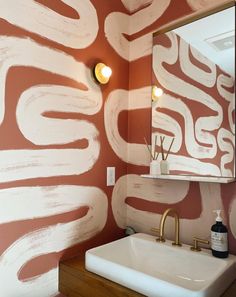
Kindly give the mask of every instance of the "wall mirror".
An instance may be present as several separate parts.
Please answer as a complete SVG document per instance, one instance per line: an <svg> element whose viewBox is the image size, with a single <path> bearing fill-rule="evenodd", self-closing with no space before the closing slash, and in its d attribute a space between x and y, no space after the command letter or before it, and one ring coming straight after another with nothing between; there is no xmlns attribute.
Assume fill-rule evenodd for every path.
<svg viewBox="0 0 236 297"><path fill-rule="evenodd" d="M167 157L169 169L168 174L173 175L235 178L235 2L232 1L207 13L190 18L162 29L153 34L152 73L152 83L153 89L160 88L164 93L159 97L152 93L152 151L160 152L157 161ZM161 154L161 142L164 153Z"/></svg>

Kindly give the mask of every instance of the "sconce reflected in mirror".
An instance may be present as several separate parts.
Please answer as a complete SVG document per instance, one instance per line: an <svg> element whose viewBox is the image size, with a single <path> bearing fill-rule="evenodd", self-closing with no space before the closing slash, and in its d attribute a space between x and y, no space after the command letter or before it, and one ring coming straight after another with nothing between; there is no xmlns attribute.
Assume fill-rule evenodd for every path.
<svg viewBox="0 0 236 297"><path fill-rule="evenodd" d="M163 90L154 85L153 87L152 85L152 101L157 101L163 94Z"/></svg>
<svg viewBox="0 0 236 297"><path fill-rule="evenodd" d="M97 64L96 64L93 70L94 77L97 82L101 84L105 84L109 82L110 77L112 73L112 69L103 63L99 63Z"/></svg>

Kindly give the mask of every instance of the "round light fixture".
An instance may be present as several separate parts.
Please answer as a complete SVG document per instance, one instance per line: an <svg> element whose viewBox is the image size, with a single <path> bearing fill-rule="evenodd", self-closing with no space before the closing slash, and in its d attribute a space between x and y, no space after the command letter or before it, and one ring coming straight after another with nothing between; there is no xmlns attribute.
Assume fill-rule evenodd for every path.
<svg viewBox="0 0 236 297"><path fill-rule="evenodd" d="M99 83L104 84L108 83L109 80L112 73L112 69L103 63L97 63L94 69L94 74L95 78Z"/></svg>

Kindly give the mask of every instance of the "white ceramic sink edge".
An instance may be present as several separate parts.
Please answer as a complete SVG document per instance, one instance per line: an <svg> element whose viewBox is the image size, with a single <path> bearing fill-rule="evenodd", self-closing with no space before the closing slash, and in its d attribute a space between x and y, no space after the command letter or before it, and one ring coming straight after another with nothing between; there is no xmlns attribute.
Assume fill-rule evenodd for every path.
<svg viewBox="0 0 236 297"><path fill-rule="evenodd" d="M101 246L86 251L85 262L86 269L97 274L131 289L150 297L168 297L172 296L179 297L219 297L232 282L235 278L236 274L236 257L231 255L226 259L219 259L212 256L210 251L206 250L199 253L190 251L189 246L184 244L183 247L173 247L169 241L162 243L155 242L155 237L147 234L139 233L123 238Z"/></svg>
<svg viewBox="0 0 236 297"><path fill-rule="evenodd" d="M146 275L142 273L129 268L123 269L123 266L118 264L107 261L95 256L89 257L88 256L86 260L86 269L101 276L142 294L152 297L168 297L173 296L177 297L190 296L196 296L194 295L190 295L191 291L181 288L181 291L178 286L173 285L167 289L169 285L168 283L162 280L158 280L158 283L155 278L150 277L146 279ZM113 270L112 275L109 271ZM158 294L161 293L161 295Z"/></svg>

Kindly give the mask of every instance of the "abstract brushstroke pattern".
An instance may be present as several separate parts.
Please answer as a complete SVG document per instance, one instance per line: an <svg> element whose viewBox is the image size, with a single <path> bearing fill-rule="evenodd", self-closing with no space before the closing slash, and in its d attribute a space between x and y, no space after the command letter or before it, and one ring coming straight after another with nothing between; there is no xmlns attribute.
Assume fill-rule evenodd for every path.
<svg viewBox="0 0 236 297"><path fill-rule="evenodd" d="M107 39L110 44L119 55L123 58L129 61L133 61L138 59L151 54L150 33L142 36L130 41L125 37L125 33L130 36L139 32L156 21L166 10L170 4L170 0L155 0L149 1L146 0L142 1L132 2L126 1L122 1L128 9L131 11L140 7L142 8L130 16L129 15L117 12L110 13L107 17L105 23L105 28L104 28ZM150 4L146 6L146 4Z"/></svg>
<svg viewBox="0 0 236 297"><path fill-rule="evenodd" d="M203 170L205 175L222 176L233 176L234 168L234 134L235 136L233 113L235 108L234 97L234 79L220 72L219 67L212 62L172 31L162 35L154 37L153 58L153 66L154 84L158 84L165 89L165 93L161 99L155 104L153 104L153 139L157 135L169 136L173 135L175 138L175 144L172 150L173 154L170 157L172 166L172 170L182 171L191 174L200 174ZM230 121L230 130L224 127L224 123ZM223 117L225 107L227 109L229 118ZM162 43L165 39L170 42L170 46L166 46ZM178 123L181 117L185 125L181 127ZM203 114L200 110L206 110ZM165 143L167 149L169 144Z"/></svg>
<svg viewBox="0 0 236 297"><path fill-rule="evenodd" d="M225 217L231 235L230 248L236 254L235 189L209 184L198 184L193 187L189 182L158 181L141 178L139 174L147 171L150 160L146 145L140 141L150 128L151 118L143 127L133 126L129 121L120 121L123 112L146 116L147 109L151 110L150 85L152 34L161 18L164 23L173 20L173 0L98 0L64 0L60 1L32 0L0 0L0 228L2 236L0 243L0 297L32 297L32 291L35 297L50 297L58 295L58 261L65 252L70 256L71 246L79 253L86 246L113 239L117 232L120 236L126 226L131 225L138 231L150 233L150 228L158 225L163 208L171 206L179 208L181 216L181 241L190 242L193 235L208 237L209 226L215 221L211 210L218 208L228 211ZM232 79L222 73L218 74L216 67L201 58L195 50L181 43L181 57L189 53L202 63L207 63L209 72L192 65L190 59L180 58L182 72L206 87L216 86L227 107L224 112L228 116L230 130L221 125L223 115L220 105L208 93L195 89L194 101L198 104L207 105L213 112L207 132L202 128L207 119L201 118L195 123L186 102L181 102L182 91L188 91L190 87L169 74L161 62L157 70L163 77L163 85L173 91L179 89L180 93L173 96L165 93L165 100L153 109L153 125L161 124L164 130L176 137L170 157L172 161L178 163L178 170L188 171L190 158L183 155L177 160L175 154L180 151L184 141L189 152L198 159L191 159L192 170L199 171L204 168L206 175L213 171L228 174L231 169L228 165L233 161L234 109L231 98ZM114 76L109 84L103 87L98 86L91 77L91 69L95 60L105 58L113 67ZM160 47L163 62L173 64L179 57L174 50L178 44L178 39L169 36L172 46L169 50ZM112 192L105 184L106 166L116 165L117 182ZM186 11L201 9L212 1L188 1L181 4ZM202 160L201 149L211 158L220 150L222 155L220 167ZM171 115L163 112L164 108L181 115L185 124L189 123L189 133L183 136L183 124ZM41 257L43 269L39 272L34 261ZM172 237L171 228L167 224L167 236ZM197 145L197 149L190 148L192 142ZM194 208L199 210L194 216L191 212ZM123 138L128 126L127 139ZM219 128L217 135L211 132ZM192 195L191 205L187 202ZM142 67L150 62L147 68ZM113 212L108 214L110 207Z"/></svg>
<svg viewBox="0 0 236 297"><path fill-rule="evenodd" d="M153 0L121 0L124 5L128 11L133 12L140 9L144 6L151 4Z"/></svg>
<svg viewBox="0 0 236 297"><path fill-rule="evenodd" d="M98 32L98 20L96 10L91 1L87 0L80 1L68 0L62 0L62 2L74 9L78 15L78 19L69 18L62 15L33 0L27 0L23 1L17 0L10 0L7 2L3 0L0 0L1 13L1 17L11 23L30 32L35 33L43 37L61 44L68 47L77 48L87 48L95 39ZM11 6L14 9L10 9Z"/></svg>
<svg viewBox="0 0 236 297"><path fill-rule="evenodd" d="M146 88L138 89L128 92L125 90L116 90L110 93L106 102L104 115L105 119L105 126L108 139L111 146L116 154L124 161L128 163L139 165L149 165L149 156L147 153L146 146L142 144L134 143L127 143L120 135L118 128L118 119L119 113L125 110L142 109L150 106L150 88L148 87Z"/></svg>
<svg viewBox="0 0 236 297"><path fill-rule="evenodd" d="M160 180L160 181L145 179L137 175L127 175L120 178L117 182L114 189L112 197L112 202L113 212L117 223L121 228L125 228L127 226L133 226L137 232L148 232L149 234L152 227L158 226L161 216L160 214L154 212L141 210L127 204L125 199L128 197L135 197L158 203L167 203L169 208L174 204L182 202L189 192L189 181L174 182L169 180ZM215 184L199 183L200 187L202 210L198 219L180 219L181 229L181 239L185 242L191 243L193 231L203 237L209 237L209 231L211 227L213 218L213 213L209 214L209 210L213 207L215 209L222 209L223 207L222 201L220 195L220 185ZM166 231L167 237L173 237L173 225L167 225ZM125 185L127 185L127 191L123 190Z"/></svg>
<svg viewBox="0 0 236 297"><path fill-rule="evenodd" d="M214 0L216 1L208 0L187 0L187 2L192 9L194 10L207 9L205 8L210 7L214 5L217 6L215 5L220 4L223 2L220 0Z"/></svg>
<svg viewBox="0 0 236 297"><path fill-rule="evenodd" d="M141 231L150 232L151 227L158 222L158 215L154 213L149 212L135 209L131 206L127 205L125 201L127 197L135 197L145 199L146 201L150 201L164 203L176 203L182 200L187 195L189 186L189 182L183 182L174 184L177 187L172 187L170 186L173 182L166 180L161 182L157 184L155 180L146 179L134 174L129 174L121 177L117 182L114 188L112 198L112 204L113 212L117 225L124 229L128 225L133 226L137 231Z"/></svg>
<svg viewBox="0 0 236 297"><path fill-rule="evenodd" d="M62 251L78 243L89 239L102 230L106 222L107 210L107 197L100 189L93 187L84 187L72 186L45 187L15 188L1 191L3 199L2 203L6 211L9 207L9 202L18 204L19 203L30 206L35 209L29 218L29 213L28 208L22 209L16 213L12 217L1 216L1 223L8 221L34 218L47 216L68 211L84 206L90 207L88 213L81 218L67 223L62 223L52 226L31 232L18 239L0 256L0 262L1 292L2 296L16 296L16 291L19 296L32 296L32 290L35 296L39 297L44 296L53 296L57 293L58 279L58 270L55 268L39 276L22 281L18 279L18 275L23 266L29 261L39 256L50 253ZM9 279L14 285L13 287L9 283Z"/></svg>
<svg viewBox="0 0 236 297"><path fill-rule="evenodd" d="M85 66L84 63L76 61L73 57L62 52L41 45L29 39L4 36L0 36L0 72L1 76L0 81L0 123L3 121L5 109L5 87L7 75L10 68L16 66L34 67L69 78L86 86L88 85L92 86L91 90L84 92L84 96L88 96L88 101L92 97L92 101L96 100L98 107L97 112L102 104L101 94L98 94L98 99L95 99L95 95L100 92L99 89L93 81L90 74L90 69ZM71 70L66 72L65 69ZM34 55L30 55L33 51Z"/></svg>
<svg viewBox="0 0 236 297"><path fill-rule="evenodd" d="M229 222L232 234L233 234L234 238L236 238L236 219L235 221L236 213L236 200L234 196L234 200L232 202L230 206L229 217Z"/></svg>
<svg viewBox="0 0 236 297"><path fill-rule="evenodd" d="M92 170L99 157L100 149L99 132L95 124L88 119L80 119L81 115L90 116L98 114L102 106L102 92L92 79L90 69L84 63L79 61L69 54L44 44L40 44L31 38L0 35L0 123L4 126L6 107L6 90L8 74L12 68L17 67L32 68L62 77L73 83L73 87L66 84L36 84L22 91L19 95L13 117L21 134L31 145L32 149L9 149L0 151L1 158L0 167L1 183L36 179L27 186L20 186L1 189L1 206L0 225L29 220L29 224L36 219L59 215L87 207L88 211L82 217L66 223L61 223L35 230L15 239L2 253L0 260L0 273L1 277L0 296L32 296L32 292L37 296L56 296L58 292L58 268L54 267L36 277L19 280L19 274L22 268L30 261L39 256L59 252L91 238L103 230L107 219L108 200L106 195L99 187L72 185L35 186L37 178L46 178L78 175ZM69 0L62 1L78 11L79 19L73 19L65 17L34 1L11 1L7 4L1 0L1 17L14 25L68 47L79 48L86 48L95 40L98 30L97 12L90 1L77 2ZM87 144L80 147L72 144L85 140ZM13 6L15 10L10 9L9 3ZM73 147L67 147L70 143Z"/></svg>

